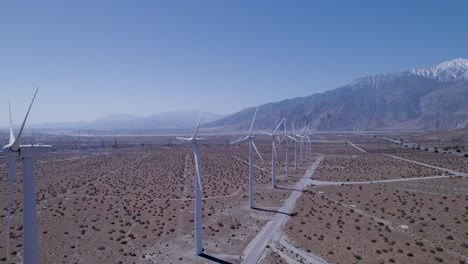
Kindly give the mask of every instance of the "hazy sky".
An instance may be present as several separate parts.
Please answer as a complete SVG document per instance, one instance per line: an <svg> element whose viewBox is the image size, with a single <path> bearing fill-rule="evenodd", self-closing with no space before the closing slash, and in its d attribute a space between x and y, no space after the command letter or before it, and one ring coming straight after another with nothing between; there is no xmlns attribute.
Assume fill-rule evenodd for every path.
<svg viewBox="0 0 468 264"><path fill-rule="evenodd" d="M127 113L139 115L182 109L200 109L205 97L209 97L207 111L226 114L254 105L326 91L343 85L356 78L374 74L399 71L421 66L431 66L446 60L468 56L468 1L276 1L115 1L1 1L0 9L0 127L8 124L8 98L12 99L15 124L20 123L36 86L40 84L40 91L30 119L31 123L88 120L112 113Z"/></svg>

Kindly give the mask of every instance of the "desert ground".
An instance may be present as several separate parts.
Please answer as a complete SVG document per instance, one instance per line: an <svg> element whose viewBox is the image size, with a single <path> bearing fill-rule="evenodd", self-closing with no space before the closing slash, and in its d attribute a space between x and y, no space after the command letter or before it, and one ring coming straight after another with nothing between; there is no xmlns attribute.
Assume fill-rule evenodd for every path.
<svg viewBox="0 0 468 264"><path fill-rule="evenodd" d="M285 141L277 147L277 188L271 188L271 138L261 135L255 140L264 161L255 156L255 209L248 208L248 145L229 145L237 136L207 136L207 141L201 142L203 198L203 238L204 256L196 256L194 252L194 188L195 172L193 155L190 146L172 136L117 136L101 137L89 135L79 140L72 136L37 137L38 141L54 145L54 151L36 161L36 183L41 263L314 263L466 263L468 259L468 157L458 154L428 151L387 140L392 139L422 144L421 137L439 137L437 148L460 153L467 149L468 141L458 132L449 131L432 134L408 133L401 139L392 134L312 134L312 156L299 161L295 169L293 141L289 144L290 177L285 177ZM0 239L0 261L14 264L22 261L22 195L21 164L18 163L13 202L10 256L6 257L6 239ZM0 237L6 237L7 216L7 172L4 160L0 158L0 209ZM296 156L300 159L300 144Z"/></svg>

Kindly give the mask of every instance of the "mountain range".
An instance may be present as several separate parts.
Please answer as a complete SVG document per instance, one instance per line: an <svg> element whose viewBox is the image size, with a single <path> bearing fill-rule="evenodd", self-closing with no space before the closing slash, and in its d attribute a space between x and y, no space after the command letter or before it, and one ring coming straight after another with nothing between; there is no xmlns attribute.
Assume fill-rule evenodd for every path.
<svg viewBox="0 0 468 264"><path fill-rule="evenodd" d="M460 58L441 63L433 67L423 68L416 68L403 72L375 75L357 79L346 85L327 92L270 103L259 106L255 123L255 129L266 129L274 127L281 118L286 117L289 127L293 122L297 130L305 126L314 131L361 131L404 130L433 130L468 127L468 59ZM249 126L256 107L251 107L207 124L210 129L237 130L247 130Z"/></svg>
<svg viewBox="0 0 468 264"><path fill-rule="evenodd" d="M60 129L103 130L168 130L192 128L195 126L200 114L200 110L189 111L180 111L164 112L148 116L142 116L126 114L112 114L87 122L57 122L32 125L29 127L41 129ZM225 116L223 115L205 112L203 119L203 123L212 122Z"/></svg>

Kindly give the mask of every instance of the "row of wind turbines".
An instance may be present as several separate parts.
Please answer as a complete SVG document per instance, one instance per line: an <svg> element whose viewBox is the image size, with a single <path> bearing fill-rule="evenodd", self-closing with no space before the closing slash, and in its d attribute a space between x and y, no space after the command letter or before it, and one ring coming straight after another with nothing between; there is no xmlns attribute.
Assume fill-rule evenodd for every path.
<svg viewBox="0 0 468 264"><path fill-rule="evenodd" d="M39 263L39 249L35 185L34 166L35 159L52 150L52 145L34 144L21 145L21 141L23 132L27 119L39 89L37 88L29 107L20 129L17 135L14 134L11 115L11 104L9 104L10 124L10 131L9 140L2 150L5 157L8 169L8 210L7 219L8 223L7 238L7 259L9 255L12 197L17 160L21 160L23 164L23 255L24 263L30 263L35 264ZM276 188L276 173L277 147L284 141L286 152L286 177L289 177L289 152L290 144L294 143L294 166L297 170L297 165L298 143L300 147L300 162L304 161L303 150L305 148L305 159L308 160L312 155L312 146L309 133L305 133L306 125L300 134L297 134L292 123L293 134L288 134L286 118L282 118L272 132L264 132L262 133L271 136L272 144L272 188ZM201 113L194 134L190 137L177 137L177 139L189 142L191 144L195 162L195 251L197 255L203 255L202 238L202 169L199 141L207 140L198 136L198 132L206 107L207 103L206 101ZM248 142L249 146L249 207L254 209L254 160L253 151L255 151L260 159L264 162L263 158L255 144L255 135L253 132L253 128L258 108L254 111L254 114L248 135L238 140L231 142L231 144L237 144ZM284 133L281 139L279 130L283 125Z"/></svg>
<svg viewBox="0 0 468 264"><path fill-rule="evenodd" d="M272 142L272 188L276 188L276 167L277 153L276 149L284 140L286 147L286 177L289 177L289 149L291 142L295 143L295 153L294 157L295 167L297 170L297 144L300 143L300 159L303 163L303 147L306 152L305 157L306 161L312 157L312 146L309 133L304 133L306 125L300 134L296 134L293 124L293 134L288 134L286 118L282 118L272 133L262 132L264 134L271 136ZM187 141L191 143L195 162L195 234L195 252L198 256L203 254L202 231L202 190L201 159L198 141L206 139L197 136L201 121L206 108L206 101L200 116L193 136L189 138L181 137L177 137L177 139ZM248 142L249 146L249 196L249 208L254 209L254 156L253 151L255 150L262 163L264 160L255 144L255 136L252 132L258 108L256 108L251 124L249 132L246 136L232 142L229 144L238 144ZM279 138L278 130L282 125L284 129L283 139ZM290 138L292 141L288 141Z"/></svg>

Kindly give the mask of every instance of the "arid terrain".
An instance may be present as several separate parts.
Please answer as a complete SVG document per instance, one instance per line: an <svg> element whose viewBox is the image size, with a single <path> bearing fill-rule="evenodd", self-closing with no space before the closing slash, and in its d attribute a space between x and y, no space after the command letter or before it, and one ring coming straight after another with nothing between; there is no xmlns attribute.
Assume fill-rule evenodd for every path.
<svg viewBox="0 0 468 264"><path fill-rule="evenodd" d="M248 145L229 145L237 136L211 136L201 144L202 166L204 257L194 255L194 160L190 146L171 137L133 136L113 138L103 145L98 138L86 138L87 144L80 144L72 137L61 137L61 146L36 162L36 177L41 263L207 263L211 261L237 263L253 261L263 263L465 263L468 259L468 178L468 158L458 155L430 152L381 139L390 135L312 134L313 156L298 162L298 169L294 168L294 143L289 145L290 177L285 178L285 146L283 141L277 148L277 188L271 188L271 139L265 136L258 136L257 144L265 162L255 156L255 209L248 209ZM13 219L9 262L21 262L22 250L22 176L19 162L13 197ZM0 169L1 180L0 193L1 220L0 237L6 237L7 191L7 171L2 158ZM0 261L6 261L6 239L0 239ZM57 137L44 138L45 143L57 145ZM466 149L467 141L458 141L459 148ZM256 259L252 259L252 248L258 249ZM300 158L300 144L296 155Z"/></svg>

